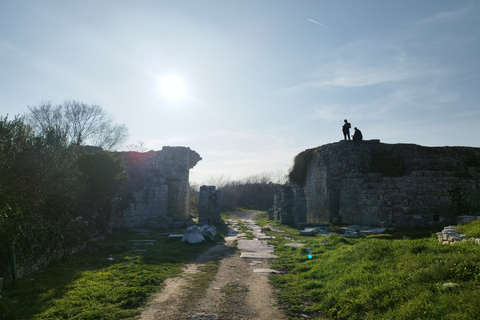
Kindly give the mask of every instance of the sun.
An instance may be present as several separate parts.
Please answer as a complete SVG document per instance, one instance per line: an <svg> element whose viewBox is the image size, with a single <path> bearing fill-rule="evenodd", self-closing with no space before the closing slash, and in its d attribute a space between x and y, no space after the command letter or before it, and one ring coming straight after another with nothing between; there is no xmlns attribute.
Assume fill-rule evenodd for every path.
<svg viewBox="0 0 480 320"><path fill-rule="evenodd" d="M166 76L160 79L160 87L162 95L171 100L178 100L183 99L186 95L186 87L184 82L181 77L173 75L169 75L171 76Z"/></svg>

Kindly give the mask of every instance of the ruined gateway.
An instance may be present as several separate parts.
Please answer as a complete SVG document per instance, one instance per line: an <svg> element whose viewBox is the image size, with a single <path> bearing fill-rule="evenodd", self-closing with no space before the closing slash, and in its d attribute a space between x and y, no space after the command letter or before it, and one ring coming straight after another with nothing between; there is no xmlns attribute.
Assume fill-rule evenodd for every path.
<svg viewBox="0 0 480 320"><path fill-rule="evenodd" d="M128 177L126 185L120 196L118 207L113 220L113 227L119 229L126 229L138 227L146 227L156 229L183 228L190 217L189 198L189 170L195 166L201 159L199 154L187 147L163 147L161 151L137 152L122 152Z"/></svg>
<svg viewBox="0 0 480 320"><path fill-rule="evenodd" d="M376 140L358 142L342 141L306 150L296 156L294 166L290 174L291 185L280 189L275 196L276 201L271 214L277 220L283 219L285 223L328 223L350 225L356 224L389 227L424 227L443 226L456 223L456 217L462 215L480 215L480 148L462 147L426 147L413 144L386 144Z"/></svg>

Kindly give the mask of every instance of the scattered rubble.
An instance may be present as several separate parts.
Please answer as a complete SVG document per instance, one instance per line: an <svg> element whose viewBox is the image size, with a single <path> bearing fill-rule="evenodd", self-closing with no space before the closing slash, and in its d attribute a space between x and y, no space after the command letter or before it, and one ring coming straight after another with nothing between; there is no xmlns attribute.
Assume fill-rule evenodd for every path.
<svg viewBox="0 0 480 320"><path fill-rule="evenodd" d="M217 233L216 228L215 226L207 225L207 224L200 227L200 233L207 239L213 241Z"/></svg>
<svg viewBox="0 0 480 320"><path fill-rule="evenodd" d="M319 232L323 236L327 236L333 233L336 233L345 237L356 238L369 235L386 233L388 231L395 230L392 228L383 228L367 226L357 225L353 225L344 227L340 227L336 232L333 232L328 229L328 225L323 225L316 227L305 227L303 230L299 230L300 235L307 236L316 236Z"/></svg>
<svg viewBox="0 0 480 320"><path fill-rule="evenodd" d="M182 242L187 242L193 244L200 243L206 240L200 231L200 229L195 225L188 227L184 234L182 238Z"/></svg>
<svg viewBox="0 0 480 320"><path fill-rule="evenodd" d="M459 241L463 241L466 239L466 235L462 234L456 230L456 226L448 226L443 229L443 231L437 233L437 238L440 243L445 244L451 244Z"/></svg>

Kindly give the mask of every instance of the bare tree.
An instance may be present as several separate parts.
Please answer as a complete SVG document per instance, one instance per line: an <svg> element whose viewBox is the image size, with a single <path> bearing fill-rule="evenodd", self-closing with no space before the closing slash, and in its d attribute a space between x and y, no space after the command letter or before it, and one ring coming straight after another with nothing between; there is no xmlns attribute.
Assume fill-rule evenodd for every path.
<svg viewBox="0 0 480 320"><path fill-rule="evenodd" d="M32 107L28 106L30 112L27 116L27 120L36 132L40 133L44 133L48 131L53 129L59 132L67 133L65 132L69 130L65 126L62 110L60 107L52 107L51 102L42 102L41 106L36 107Z"/></svg>
<svg viewBox="0 0 480 320"><path fill-rule="evenodd" d="M137 141L137 143L132 143L125 146L126 150L129 151L141 152L145 152L147 151L147 147L146 147L144 142L140 141Z"/></svg>
<svg viewBox="0 0 480 320"><path fill-rule="evenodd" d="M65 101L62 105L52 106L50 102L43 102L38 106L28 107L31 112L27 116L32 127L39 133L45 133L53 129L58 132L67 136L70 144L84 145L88 144L100 147L106 150L110 150L124 142L128 136L128 130L126 126L122 124L115 124L112 118L104 112L101 106L97 105L89 105L75 101Z"/></svg>
<svg viewBox="0 0 480 320"><path fill-rule="evenodd" d="M207 178L206 183L208 185L215 186L218 188L224 187L225 186L231 183L230 178L230 177L224 174L220 174L218 175L212 175Z"/></svg>

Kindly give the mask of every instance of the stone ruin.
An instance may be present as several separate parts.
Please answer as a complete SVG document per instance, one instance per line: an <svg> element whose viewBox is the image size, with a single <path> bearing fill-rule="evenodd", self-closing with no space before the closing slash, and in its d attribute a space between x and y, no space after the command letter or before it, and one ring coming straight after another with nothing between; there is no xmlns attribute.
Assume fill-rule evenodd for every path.
<svg viewBox="0 0 480 320"><path fill-rule="evenodd" d="M122 152L127 174L127 183L121 195L117 211L114 215L113 224L114 228L121 229L144 227L155 229L174 229L183 228L190 217L189 194L190 190L189 183L189 170L195 166L201 159L198 153L186 147L163 147L161 151L151 151L143 153L137 152Z"/></svg>
<svg viewBox="0 0 480 320"><path fill-rule="evenodd" d="M295 164L289 179L298 184L304 193L304 198L294 185L285 186L276 192L274 208L270 210L271 217L283 223L293 223L297 225L303 216L305 207L307 223L329 223L339 225L363 225L385 227L441 227L454 223L458 216L469 215L476 216L480 214L480 149L468 147L426 147L413 144L385 144L376 139L355 144L350 141L341 141L306 150L295 157Z"/></svg>
<svg viewBox="0 0 480 320"><path fill-rule="evenodd" d="M208 186L204 185L200 187L199 199L198 216L198 225L216 225L221 222L221 218L220 211L221 213L220 204L220 198L221 194L220 190L216 190L216 186Z"/></svg>
<svg viewBox="0 0 480 320"><path fill-rule="evenodd" d="M274 206L267 213L270 219L285 224L290 224L299 225L306 222L307 219L306 208L305 194L302 187L298 184L292 183L292 184L283 186L276 190L274 196Z"/></svg>

